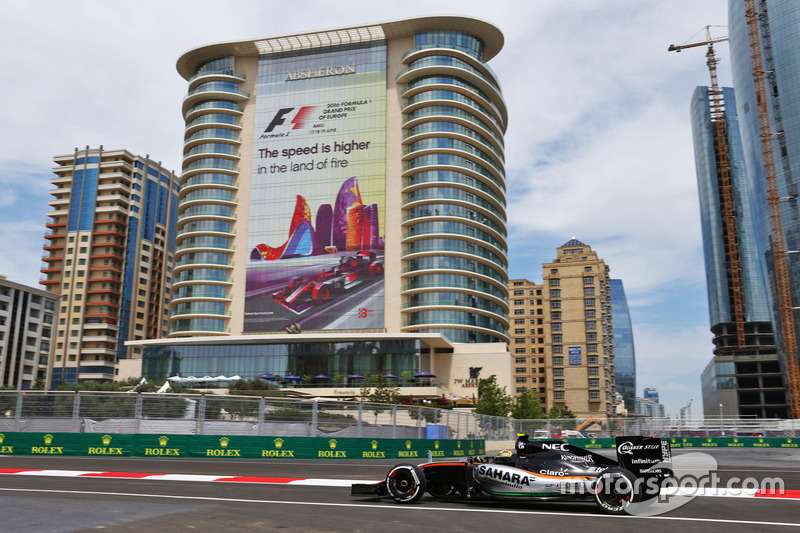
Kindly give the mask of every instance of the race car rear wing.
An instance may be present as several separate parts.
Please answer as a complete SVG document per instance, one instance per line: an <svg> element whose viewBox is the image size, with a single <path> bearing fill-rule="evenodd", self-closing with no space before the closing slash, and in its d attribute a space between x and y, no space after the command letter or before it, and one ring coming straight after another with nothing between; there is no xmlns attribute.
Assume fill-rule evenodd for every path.
<svg viewBox="0 0 800 533"><path fill-rule="evenodd" d="M667 476L671 474L672 457L669 439L664 439L638 436L616 437L616 448L617 460L620 466L630 471L639 478L651 475Z"/></svg>

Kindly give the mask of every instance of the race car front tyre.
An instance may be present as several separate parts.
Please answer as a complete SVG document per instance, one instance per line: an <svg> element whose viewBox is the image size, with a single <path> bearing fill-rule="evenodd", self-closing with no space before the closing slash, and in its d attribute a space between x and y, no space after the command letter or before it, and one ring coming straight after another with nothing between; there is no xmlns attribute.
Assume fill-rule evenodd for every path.
<svg viewBox="0 0 800 533"><path fill-rule="evenodd" d="M424 474L420 468L414 465L408 464L402 464L394 467L388 474L386 478L386 487L391 497L398 503L413 503L419 500L424 494L426 490L426 479Z"/></svg>
<svg viewBox="0 0 800 533"><path fill-rule="evenodd" d="M330 298L331 294L331 289L329 284L325 283L317 283L312 290L312 299L318 302L325 302Z"/></svg>
<svg viewBox="0 0 800 533"><path fill-rule="evenodd" d="M599 474L596 478L594 490L596 503L606 514L622 515L628 513L628 505L640 501L641 495L636 478L631 472L623 468L612 467Z"/></svg>

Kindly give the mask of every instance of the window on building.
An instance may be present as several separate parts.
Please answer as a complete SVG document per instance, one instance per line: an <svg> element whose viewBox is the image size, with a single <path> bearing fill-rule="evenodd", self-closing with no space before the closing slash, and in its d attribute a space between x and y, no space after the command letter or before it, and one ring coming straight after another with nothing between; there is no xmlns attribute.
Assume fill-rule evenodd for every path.
<svg viewBox="0 0 800 533"><path fill-rule="evenodd" d="M553 322L551 325L551 330L554 331L562 331L562 323L560 322Z"/></svg>
<svg viewBox="0 0 800 533"><path fill-rule="evenodd" d="M599 376L599 367L588 367L588 375L591 376Z"/></svg>
<svg viewBox="0 0 800 533"><path fill-rule="evenodd" d="M583 280L584 285L592 285L594 282L594 277L592 276L585 276L584 275Z"/></svg>
<svg viewBox="0 0 800 533"><path fill-rule="evenodd" d="M584 300L586 308L587 307L593 307L597 304L596 303L594 298L587 298Z"/></svg>
<svg viewBox="0 0 800 533"><path fill-rule="evenodd" d="M560 311L553 311L555 312L551 312L551 320L561 320L561 316L562 316Z"/></svg>
<svg viewBox="0 0 800 533"><path fill-rule="evenodd" d="M595 318L596 316L596 311L593 309L586 309L585 312L585 317L588 318Z"/></svg>
<svg viewBox="0 0 800 533"><path fill-rule="evenodd" d="M592 399L600 399L600 391L598 390L590 390L589 393L589 398Z"/></svg>
<svg viewBox="0 0 800 533"><path fill-rule="evenodd" d="M525 319L516 319L515 318L514 323L518 325L519 324L523 324L525 323Z"/></svg>
<svg viewBox="0 0 800 533"><path fill-rule="evenodd" d="M515 290L513 293L514 296L523 296L524 294L524 290Z"/></svg>
<svg viewBox="0 0 800 533"><path fill-rule="evenodd" d="M514 314L517 315L521 315L525 314L525 310L524 308L520 308L518 309L514 309Z"/></svg>
<svg viewBox="0 0 800 533"><path fill-rule="evenodd" d="M554 368L553 371L553 376L556 377L563 377L564 375L564 368Z"/></svg>
<svg viewBox="0 0 800 533"><path fill-rule="evenodd" d="M549 279L549 286L552 287L559 287L560 285L560 279L556 278L553 278Z"/></svg>
<svg viewBox="0 0 800 533"><path fill-rule="evenodd" d="M586 266L584 269L585 272L590 272L592 271L592 267L590 266Z"/></svg>
<svg viewBox="0 0 800 533"><path fill-rule="evenodd" d="M514 338L515 344L522 344L526 343L526 339L524 338Z"/></svg>
<svg viewBox="0 0 800 533"><path fill-rule="evenodd" d="M586 336L587 341L596 341L597 339L597 333L595 332L588 332L587 331Z"/></svg>
<svg viewBox="0 0 800 533"><path fill-rule="evenodd" d="M563 400L565 397L565 391L554 391L554 399L559 400Z"/></svg>
<svg viewBox="0 0 800 533"><path fill-rule="evenodd" d="M526 383L527 381L527 377L516 377L515 380L516 383Z"/></svg>
<svg viewBox="0 0 800 533"><path fill-rule="evenodd" d="M563 365L563 356L554 356L553 359L553 365Z"/></svg>
<svg viewBox="0 0 800 533"><path fill-rule="evenodd" d="M584 296L594 296L595 294L595 288L592 286L588 286L590 287L584 287Z"/></svg>
<svg viewBox="0 0 800 533"><path fill-rule="evenodd" d="M517 354L521 354L526 353L526 348L515 348L515 353Z"/></svg>
<svg viewBox="0 0 800 533"><path fill-rule="evenodd" d="M551 269L550 273L552 274L550 275L554 275L558 274L558 269L554 268L552 269Z"/></svg>
<svg viewBox="0 0 800 533"><path fill-rule="evenodd" d="M561 301L559 300L554 300L550 302L550 305L551 309L560 309L561 307Z"/></svg>
<svg viewBox="0 0 800 533"><path fill-rule="evenodd" d="M596 328L596 321L592 320L588 321L586 321L586 325L585 326L587 330L595 330Z"/></svg>
<svg viewBox="0 0 800 533"><path fill-rule="evenodd" d="M561 334L553 334L552 337L552 342L555 343L559 343L563 342L563 335Z"/></svg>
<svg viewBox="0 0 800 533"><path fill-rule="evenodd" d="M552 353L555 354L562 354L563 352L563 345L553 345L552 348Z"/></svg>
<svg viewBox="0 0 800 533"><path fill-rule="evenodd" d="M598 345L595 343L588 343L587 346L587 352L594 353L598 351Z"/></svg>
<svg viewBox="0 0 800 533"><path fill-rule="evenodd" d="M553 382L553 387L556 388L563 388L564 386L564 379L554 379Z"/></svg>
<svg viewBox="0 0 800 533"><path fill-rule="evenodd" d="M522 373L526 373L526 368L522 367L519 367L515 368L515 373L519 374Z"/></svg>

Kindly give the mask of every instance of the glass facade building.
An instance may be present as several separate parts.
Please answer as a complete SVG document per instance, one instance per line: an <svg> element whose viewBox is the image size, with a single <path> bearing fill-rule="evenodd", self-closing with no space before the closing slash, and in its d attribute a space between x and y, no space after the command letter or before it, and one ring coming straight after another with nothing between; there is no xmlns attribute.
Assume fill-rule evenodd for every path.
<svg viewBox="0 0 800 533"><path fill-rule="evenodd" d="M636 364L633 332L630 314L622 280L618 279L610 279L611 312L612 316L614 353L617 393L621 394L626 408L631 413L635 412L636 383Z"/></svg>
<svg viewBox="0 0 800 533"><path fill-rule="evenodd" d="M798 207L798 192L800 188L800 53L800 3L790 0L756 0L754 4L758 13L758 43L765 73L766 107L769 112L769 129L772 134L772 147L783 231L783 239L787 250L795 251L800 249L800 211ZM777 295L774 278L770 215L764 168L750 46L744 2L737 0L729 0L729 29L733 83L736 93L736 106L741 134L744 164L749 188L755 233L763 276L768 286L767 294L781 361L789 357L797 359L798 353L785 354L781 348L781 325L776 306ZM791 253L786 256L788 263L789 285L793 305L798 307L800 300L800 254ZM795 330L800 332L800 315L795 313Z"/></svg>
<svg viewBox="0 0 800 533"><path fill-rule="evenodd" d="M164 380L172 376L226 376L241 375L250 378L266 374L277 376L295 375L310 382L316 376L318 381L336 383L343 387L349 376L349 383L359 385L359 380L368 375L394 375L398 379L408 379L416 373L424 350L419 339L401 339L333 341L310 340L306 342L286 342L266 343L259 339L245 340L220 344L166 344L157 349L146 349L143 361L143 374L157 381Z"/></svg>
<svg viewBox="0 0 800 533"><path fill-rule="evenodd" d="M716 138L708 87L697 87L692 98L691 112L711 329L713 334L714 356L718 364L741 374L737 391L737 379L720 386L714 377L703 378L704 413L709 416L718 414L720 402L730 415L770 417L786 415L786 401L782 382L774 374L778 366L769 305L759 256L741 138L734 89L723 88L725 132L729 162L730 190L734 214L735 236L728 235L724 207ZM730 239L736 240L739 269L739 291L744 313L744 343L740 343L733 306L735 289L730 274L732 267L727 246ZM716 366L712 364L708 367L713 370Z"/></svg>

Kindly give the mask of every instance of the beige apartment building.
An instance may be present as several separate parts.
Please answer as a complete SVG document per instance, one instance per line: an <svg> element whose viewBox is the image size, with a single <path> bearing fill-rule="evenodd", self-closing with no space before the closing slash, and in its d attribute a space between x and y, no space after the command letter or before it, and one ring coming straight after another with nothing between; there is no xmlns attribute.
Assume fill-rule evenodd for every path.
<svg viewBox="0 0 800 533"><path fill-rule="evenodd" d="M604 417L615 413L616 395L610 285L607 265L589 246L573 238L557 249L557 257L551 262L543 265L543 284L539 285L523 279L510 280L509 289L511 306L509 331L514 368L515 393L519 394L526 389L535 389L549 410L553 405L568 406L579 418Z"/></svg>

